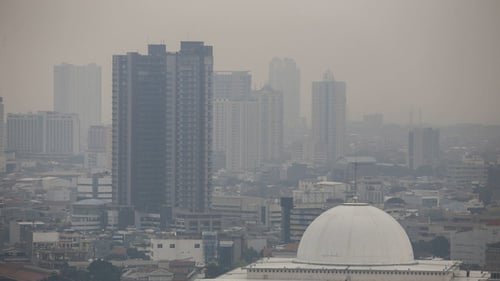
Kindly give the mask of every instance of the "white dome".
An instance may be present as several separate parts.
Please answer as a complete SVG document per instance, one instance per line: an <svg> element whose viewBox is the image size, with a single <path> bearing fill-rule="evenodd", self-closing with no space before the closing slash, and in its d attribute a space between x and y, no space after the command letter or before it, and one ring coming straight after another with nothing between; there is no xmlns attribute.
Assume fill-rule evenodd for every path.
<svg viewBox="0 0 500 281"><path fill-rule="evenodd" d="M347 203L333 208L323 213L312 222L304 233L299 245L296 262L303 263L337 265L388 265L411 264L415 263L411 244L405 231L395 219L383 211L367 204L353 203Z"/></svg>

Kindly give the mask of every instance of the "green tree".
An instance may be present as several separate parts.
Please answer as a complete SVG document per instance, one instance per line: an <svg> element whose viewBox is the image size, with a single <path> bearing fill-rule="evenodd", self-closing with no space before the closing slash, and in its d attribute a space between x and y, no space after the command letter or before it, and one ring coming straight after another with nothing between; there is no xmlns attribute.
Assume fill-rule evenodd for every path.
<svg viewBox="0 0 500 281"><path fill-rule="evenodd" d="M117 267L112 265L109 261L97 260L91 263L87 269L88 269L91 281L120 281L121 273L120 269Z"/></svg>

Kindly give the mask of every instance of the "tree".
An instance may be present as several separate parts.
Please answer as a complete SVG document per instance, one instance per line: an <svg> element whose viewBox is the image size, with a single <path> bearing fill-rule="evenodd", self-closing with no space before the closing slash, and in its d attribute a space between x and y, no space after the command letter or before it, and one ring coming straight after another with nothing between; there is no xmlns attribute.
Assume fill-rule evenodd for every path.
<svg viewBox="0 0 500 281"><path fill-rule="evenodd" d="M109 261L97 260L91 263L87 269L89 270L90 280L95 281L120 281L121 273L120 269L117 267L112 265Z"/></svg>
<svg viewBox="0 0 500 281"><path fill-rule="evenodd" d="M430 241L432 253L434 256L444 258L449 258L450 254L450 242L446 238L442 236L439 236Z"/></svg>

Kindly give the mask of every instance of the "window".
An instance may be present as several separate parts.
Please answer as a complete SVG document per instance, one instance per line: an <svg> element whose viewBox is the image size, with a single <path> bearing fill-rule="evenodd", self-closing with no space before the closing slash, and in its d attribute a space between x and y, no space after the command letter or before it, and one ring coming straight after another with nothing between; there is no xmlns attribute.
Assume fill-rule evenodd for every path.
<svg viewBox="0 0 500 281"><path fill-rule="evenodd" d="M157 244L157 248L163 248L163 245L161 244Z"/></svg>
<svg viewBox="0 0 500 281"><path fill-rule="evenodd" d="M194 248L200 248L200 244L199 243L195 243L197 244L194 244Z"/></svg>
<svg viewBox="0 0 500 281"><path fill-rule="evenodd" d="M170 244L169 247L171 248L175 248L175 244Z"/></svg>

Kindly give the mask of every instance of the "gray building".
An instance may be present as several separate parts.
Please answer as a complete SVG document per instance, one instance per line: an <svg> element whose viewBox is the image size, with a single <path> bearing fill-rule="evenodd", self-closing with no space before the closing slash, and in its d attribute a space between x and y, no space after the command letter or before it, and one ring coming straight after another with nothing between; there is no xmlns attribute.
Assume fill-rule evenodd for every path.
<svg viewBox="0 0 500 281"><path fill-rule="evenodd" d="M414 128L409 132L408 145L408 165L410 169L417 169L420 167L427 166L434 167L438 164L439 158L439 130L431 128Z"/></svg>
<svg viewBox="0 0 500 281"><path fill-rule="evenodd" d="M6 166L5 145L6 143L5 138L5 130L4 123L5 125L4 118L4 110L3 97L0 97L0 173L5 173L6 171Z"/></svg>
<svg viewBox="0 0 500 281"><path fill-rule="evenodd" d="M269 64L269 85L274 89L282 93L283 95L283 104L284 134L286 139L293 141L299 133L298 128L301 128L300 117L300 71L293 59L289 58L282 58L274 57Z"/></svg>
<svg viewBox="0 0 500 281"><path fill-rule="evenodd" d="M259 130L260 136L259 147L260 161L270 163L277 163L281 162L283 155L284 125L283 114L283 94L279 91L275 90L269 86L266 86L261 89L253 92L254 95L258 101L259 111Z"/></svg>
<svg viewBox="0 0 500 281"><path fill-rule="evenodd" d="M88 129L92 125L97 125L101 124L101 67L95 64L81 65L75 65L65 63L54 66L54 111L64 113L73 113L77 114L80 120L80 141L83 150L85 147Z"/></svg>
<svg viewBox="0 0 500 281"><path fill-rule="evenodd" d="M324 76L322 81L316 81L312 83L312 126L313 162L320 165L333 165L339 157L344 156L345 150L346 111L346 86L345 82L335 80L331 72L327 71Z"/></svg>
<svg viewBox="0 0 500 281"><path fill-rule="evenodd" d="M212 77L213 59L211 46L206 46L201 42L181 42L181 50L175 53L167 52L165 45L149 45L147 56L133 52L113 57L113 201L122 206L133 207L138 211L148 213L163 213L168 218L171 208L179 208L194 212L204 212L208 210L210 199L210 183L211 166L210 157L212 141Z"/></svg>
<svg viewBox="0 0 500 281"><path fill-rule="evenodd" d="M247 71L216 71L213 75L213 88L214 98L220 98L231 99L235 98L248 97L251 92L251 74Z"/></svg>

